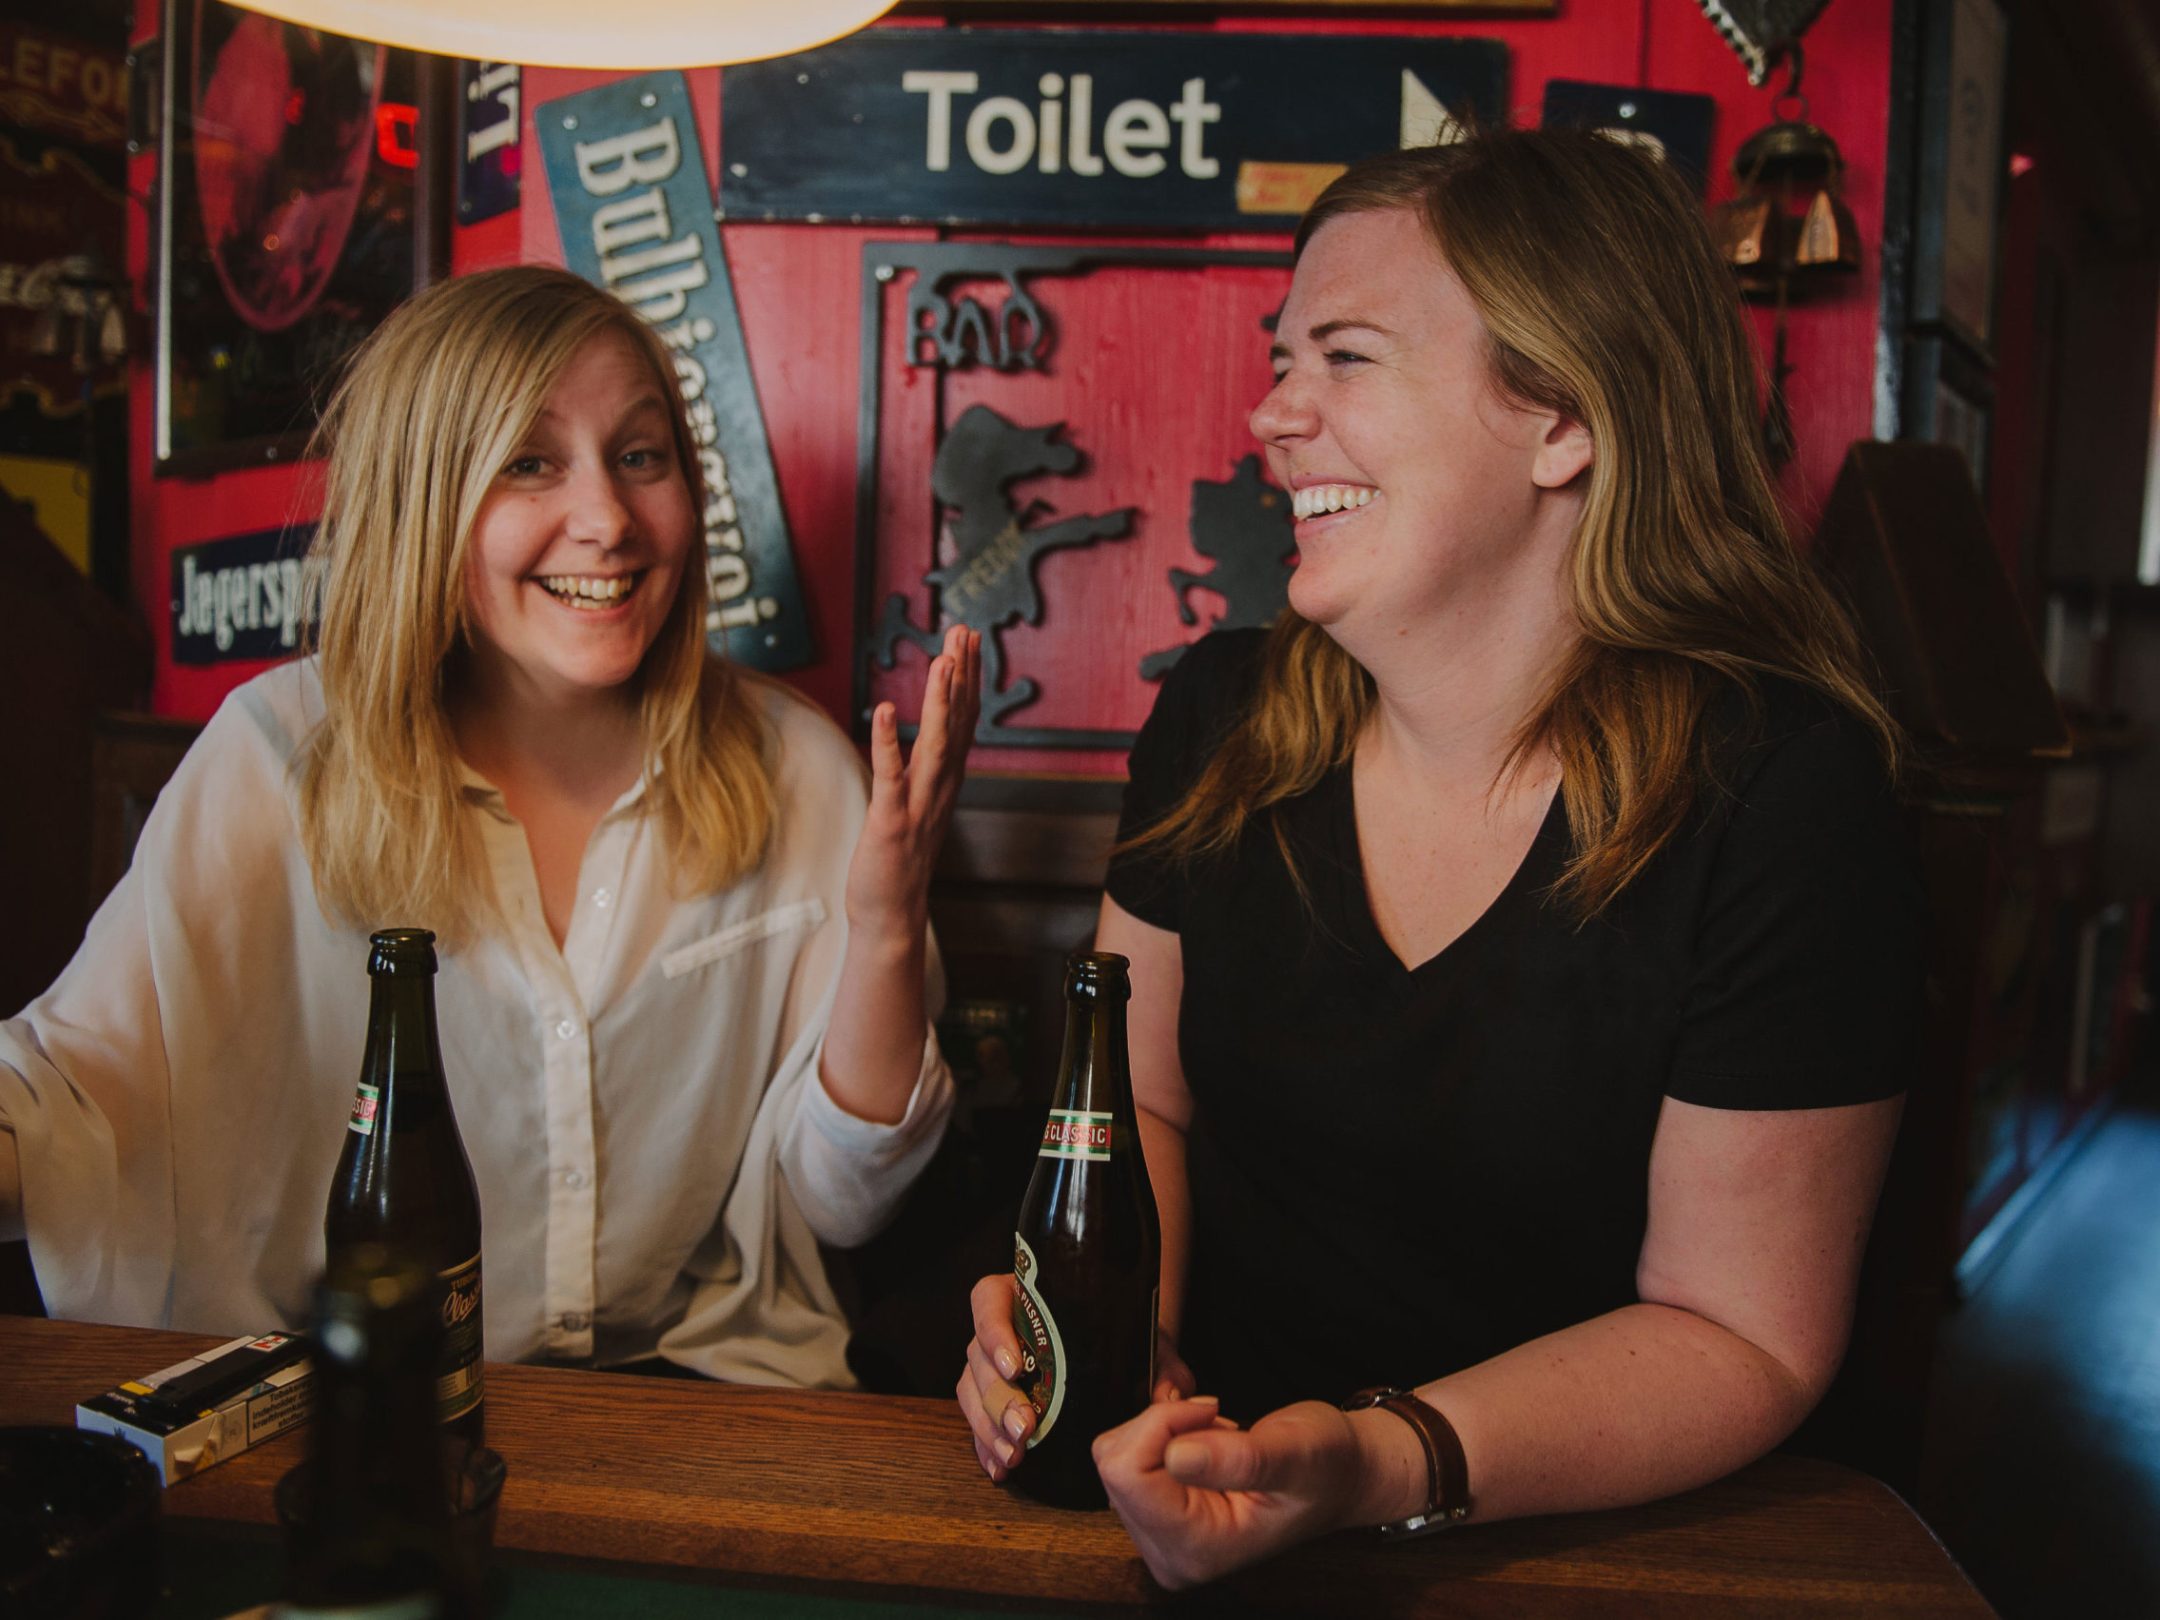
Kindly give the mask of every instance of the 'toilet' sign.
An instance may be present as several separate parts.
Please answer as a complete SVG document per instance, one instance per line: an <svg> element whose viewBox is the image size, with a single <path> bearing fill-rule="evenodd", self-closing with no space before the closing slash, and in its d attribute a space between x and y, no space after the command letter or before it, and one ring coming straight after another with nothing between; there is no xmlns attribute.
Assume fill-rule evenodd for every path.
<svg viewBox="0 0 2160 1620"><path fill-rule="evenodd" d="M1077 30L874 29L810 52L723 70L721 214L730 219L876 221L1193 230L1286 229L1344 164L1381 150L1447 141L1467 119L1496 123L1506 106L1507 48L1489 40Z"/></svg>
<svg viewBox="0 0 2160 1620"><path fill-rule="evenodd" d="M697 445L707 500L703 521L710 598L708 642L731 659L769 672L795 668L811 660L811 643L789 535L689 102L681 73L660 71L548 102L533 114L568 268L617 294L654 328L671 354Z"/></svg>

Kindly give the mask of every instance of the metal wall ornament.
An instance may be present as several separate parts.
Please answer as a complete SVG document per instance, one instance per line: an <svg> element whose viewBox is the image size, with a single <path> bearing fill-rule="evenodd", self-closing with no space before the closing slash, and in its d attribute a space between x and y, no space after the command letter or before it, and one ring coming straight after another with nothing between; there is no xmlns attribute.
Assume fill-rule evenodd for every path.
<svg viewBox="0 0 2160 1620"><path fill-rule="evenodd" d="M1168 571L1169 584L1177 599L1179 621L1189 626L1200 622L1188 598L1194 588L1220 596L1225 606L1209 625L1208 631L1267 627L1287 608L1289 583L1296 547L1288 502L1282 490L1263 481L1259 455L1247 454L1227 481L1194 480L1187 532L1195 551L1215 564L1203 574L1172 566ZM1142 680L1159 681L1191 645L1185 642L1149 653L1138 664Z"/></svg>
<svg viewBox="0 0 2160 1620"><path fill-rule="evenodd" d="M1759 88L1766 83L1776 65L1828 5L1828 0L1696 0L1703 14L1715 26L1745 67L1750 84Z"/></svg>
<svg viewBox="0 0 2160 1620"><path fill-rule="evenodd" d="M1065 424L1023 428L983 405L967 409L944 435L933 462L932 490L944 509L956 553L953 562L927 570L922 579L938 591L938 618L982 633L984 670L980 726L985 733L1000 726L1005 713L1031 702L1040 691L1035 680L1024 677L1008 682L1000 631L1018 623L1041 624L1044 604L1035 569L1047 551L1128 537L1136 511L1133 507L1038 524L1041 501L1016 502L1009 487L1044 474L1069 475L1080 467L1080 453L1072 444L1056 442ZM908 598L896 593L889 598L868 645L882 668L892 669L897 645L905 639L935 657L943 638L937 628L919 629L907 617Z"/></svg>
<svg viewBox="0 0 2160 1620"><path fill-rule="evenodd" d="M951 297L945 290L947 284L968 274L965 264L956 260L944 273L919 275L910 288L906 318L909 335L909 364L920 367L961 368L979 365L998 371L1041 370L1054 334L1049 314L1030 294L1017 268L1009 265L1000 272L1005 288L1005 300L993 312L972 296Z"/></svg>
<svg viewBox="0 0 2160 1620"><path fill-rule="evenodd" d="M1792 300L1809 298L1834 288L1842 277L1861 269L1862 251L1853 215L1838 193L1845 167L1836 141L1807 118L1807 100L1799 93L1801 59L1797 45L1791 47L1792 79L1774 105L1775 121L1746 139L1732 161L1739 194L1711 211L1712 233L1722 255L1735 270L1744 297L1776 304L1770 385L1763 439L1775 469L1789 463L1795 448L1785 384L1793 369L1787 358L1787 309Z"/></svg>
<svg viewBox="0 0 2160 1620"><path fill-rule="evenodd" d="M903 591L878 599L879 488L885 343L898 341L907 366L930 371L940 396L953 373L1042 376L1056 352L1062 326L1037 279L1086 276L1105 267L1261 267L1287 271L1289 254L1269 250L1000 243L871 241L863 249L856 528L857 581L854 713L867 723L872 669L892 670L903 643L934 656L947 626L961 623L983 634L984 677L977 743L1021 748L1126 749L1135 733L1110 727L1032 723L1026 708L1044 696L1041 681L1013 669L1002 632L1044 623L1046 602L1036 568L1050 551L1132 538L1141 511L1133 505L1052 520L1048 501L1023 488L1031 479L1079 477L1089 469L1085 427L1073 434L1066 421L1023 423L975 402L937 431L929 489L940 556L905 573L928 590L920 621ZM1194 481L1190 534L1196 551L1216 564L1204 573L1169 569L1183 623L1199 622L1183 595L1195 587L1222 595L1227 607L1211 629L1267 622L1287 598L1289 523L1282 493L1261 482L1257 457L1246 457L1227 482ZM1180 645L1145 655L1140 678L1155 680L1184 650ZM911 278L888 323L884 292L904 274Z"/></svg>

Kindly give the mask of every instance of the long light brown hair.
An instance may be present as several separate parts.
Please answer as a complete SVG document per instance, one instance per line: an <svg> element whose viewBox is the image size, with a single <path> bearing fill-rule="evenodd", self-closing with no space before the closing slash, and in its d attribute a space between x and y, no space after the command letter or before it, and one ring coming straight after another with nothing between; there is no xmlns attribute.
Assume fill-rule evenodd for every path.
<svg viewBox="0 0 2160 1620"><path fill-rule="evenodd" d="M488 492L537 419L556 381L582 346L604 331L622 333L650 363L671 419L674 452L698 512L705 506L699 459L667 352L651 329L617 298L562 270L529 265L456 278L426 291L395 311L359 350L326 409L316 445L328 456L323 511L314 546L321 618L314 639L326 710L296 759L301 837L324 913L360 927L410 923L430 927L455 947L495 919L495 898L474 825L462 808L458 757L447 710L474 628L463 588L468 541ZM744 673L706 654L704 571L693 554L670 613L635 678L649 775L646 802L669 843L678 885L686 893L712 891L756 865L769 837L775 806L765 731Z"/></svg>
<svg viewBox="0 0 2160 1620"><path fill-rule="evenodd" d="M1315 201L1297 231L1298 253L1330 219L1397 209L1417 215L1482 316L1491 381L1499 396L1581 422L1595 445L1583 511L1568 559L1568 592L1579 639L1516 736L1503 771L1547 751L1556 758L1575 852L1555 890L1583 919L1598 914L1682 828L1717 763L1704 712L1718 689L1737 685L1753 704L1759 675L1791 676L1847 708L1876 738L1893 773L1901 755L1897 729L1870 690L1858 641L1840 606L1792 543L1758 439L1756 357L1731 274L1713 250L1699 205L1664 162L1593 132L1497 129L1453 145L1387 153L1352 166ZM1376 698L1371 677L1317 626L1286 613L1268 637L1258 693L1179 804L1129 842L1185 862L1229 847L1261 815L1291 857L1273 806L1308 791L1349 760Z"/></svg>

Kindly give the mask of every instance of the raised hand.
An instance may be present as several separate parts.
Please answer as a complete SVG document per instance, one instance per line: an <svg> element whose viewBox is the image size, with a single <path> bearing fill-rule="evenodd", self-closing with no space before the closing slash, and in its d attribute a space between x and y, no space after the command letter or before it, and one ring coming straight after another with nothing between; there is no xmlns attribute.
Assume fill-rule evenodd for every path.
<svg viewBox="0 0 2160 1620"><path fill-rule="evenodd" d="M870 747L872 780L869 809L848 875L844 899L852 928L877 933L919 933L923 925L932 871L959 792L980 708L980 634L956 625L946 633L943 650L929 667L919 729L911 755L903 762L894 705L882 702L872 714Z"/></svg>
<svg viewBox="0 0 2160 1620"><path fill-rule="evenodd" d="M849 935L820 1066L821 1080L836 1103L861 1118L890 1124L902 1120L920 1070L927 1032L925 998L928 892L934 865L958 795L978 710L979 636L955 626L930 668L920 729L912 757L903 762L893 707L881 703L872 717L870 800L846 879L844 900Z"/></svg>

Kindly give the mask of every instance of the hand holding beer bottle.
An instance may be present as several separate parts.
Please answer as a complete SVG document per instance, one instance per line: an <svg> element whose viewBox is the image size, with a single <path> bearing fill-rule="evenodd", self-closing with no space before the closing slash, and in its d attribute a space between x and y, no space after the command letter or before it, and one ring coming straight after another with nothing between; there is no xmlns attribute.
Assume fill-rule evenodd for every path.
<svg viewBox="0 0 2160 1620"><path fill-rule="evenodd" d="M1066 980L1067 1024L1058 1077L1034 1173L1019 1216L1013 1273L982 1280L973 1293L976 1334L957 1390L985 1470L1000 1481L1026 1458L1015 1484L1024 1493L1058 1505L1102 1506L1105 1498L1090 1452L1095 1436L1131 1417L1152 1399L1191 1391L1191 1377L1160 1337L1156 1319L1161 1237L1137 1128L1125 1038L1125 1006L1130 994L1125 957L1084 952L1070 959Z"/></svg>

